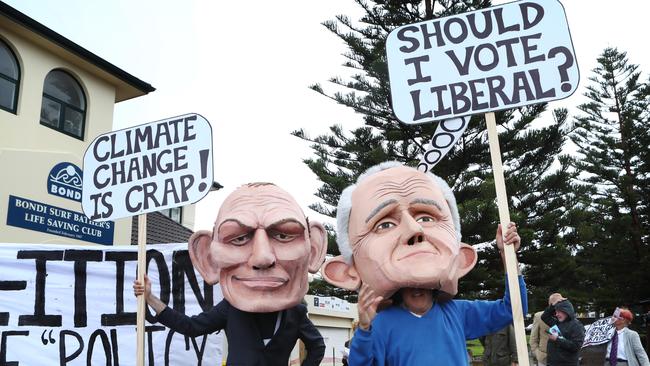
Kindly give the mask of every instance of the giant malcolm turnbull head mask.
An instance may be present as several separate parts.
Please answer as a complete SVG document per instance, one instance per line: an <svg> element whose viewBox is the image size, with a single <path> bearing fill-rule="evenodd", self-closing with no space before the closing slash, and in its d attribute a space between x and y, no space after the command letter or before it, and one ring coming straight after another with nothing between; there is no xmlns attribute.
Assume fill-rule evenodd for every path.
<svg viewBox="0 0 650 366"><path fill-rule="evenodd" d="M316 273L323 261L326 249L327 235L322 225L308 220L299 206L287 192L270 183L254 183L240 187L227 197L220 209L212 232L206 231L197 232L190 238L189 249L191 260L206 282L213 284L219 281L225 299L233 306L246 312L271 312L286 309L300 303L308 289L308 272Z"/></svg>
<svg viewBox="0 0 650 366"><path fill-rule="evenodd" d="M402 287L438 289L452 296L456 294L458 279L471 270L477 261L475 248L460 242L460 224L454 196L445 182L437 176L394 162L387 162L374 167L359 177L356 184L347 188L342 194L337 211L337 240L342 255L326 262L321 271L327 281L337 286L352 290L357 289L362 282L368 284L377 295L388 297Z"/></svg>

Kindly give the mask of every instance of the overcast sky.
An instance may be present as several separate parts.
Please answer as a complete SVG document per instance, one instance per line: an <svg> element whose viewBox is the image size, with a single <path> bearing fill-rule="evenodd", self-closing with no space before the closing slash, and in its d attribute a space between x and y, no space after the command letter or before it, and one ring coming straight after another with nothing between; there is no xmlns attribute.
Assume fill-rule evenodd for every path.
<svg viewBox="0 0 650 366"><path fill-rule="evenodd" d="M342 67L345 45L319 23L345 13L356 20L360 12L353 0L301 1L240 1L102 0L3 0L10 5L108 61L154 86L157 90L149 95L117 104L114 116L114 130L187 113L199 113L211 122L214 138L214 178L226 188L208 196L198 204L197 228L210 228L220 202L237 186L250 181L271 181L291 192L309 215L324 219L308 209L306 205L318 201L314 194L320 183L301 160L311 155L307 143L290 135L291 130L302 128L312 136L326 132L331 124L340 124L349 130L361 125L361 117L307 88L318 81L328 90L334 90L327 82L330 77L349 73ZM605 47L611 46L627 52L631 62L640 64L644 81L650 68L650 51L647 45L647 15L650 11L650 3L645 1L565 0L564 4L582 79L577 92L569 99L551 103L551 107L574 106L583 101L582 93L598 56Z"/></svg>

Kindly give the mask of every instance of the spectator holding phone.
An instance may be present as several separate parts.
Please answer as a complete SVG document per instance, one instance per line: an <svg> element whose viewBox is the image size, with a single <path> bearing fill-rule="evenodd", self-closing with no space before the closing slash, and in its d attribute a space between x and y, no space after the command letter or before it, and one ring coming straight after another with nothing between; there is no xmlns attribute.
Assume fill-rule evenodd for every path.
<svg viewBox="0 0 650 366"><path fill-rule="evenodd" d="M578 365L579 357L579 352L583 342L585 334L584 326L576 319L574 308L568 299L564 298L559 294L553 294L549 299L549 305L540 318L550 327L549 332L547 348L547 366L574 366Z"/></svg>

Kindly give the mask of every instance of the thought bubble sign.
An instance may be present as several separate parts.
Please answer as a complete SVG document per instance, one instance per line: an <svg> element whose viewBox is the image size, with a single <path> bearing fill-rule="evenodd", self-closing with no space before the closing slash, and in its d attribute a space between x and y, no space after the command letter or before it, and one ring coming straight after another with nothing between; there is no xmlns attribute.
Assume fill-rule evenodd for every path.
<svg viewBox="0 0 650 366"><path fill-rule="evenodd" d="M579 72L563 6L556 0L531 0L515 2L452 16L406 25L395 29L388 35L386 48L393 109L397 118L404 123L415 124L479 113L483 113L566 98L578 88Z"/></svg>
<svg viewBox="0 0 650 366"><path fill-rule="evenodd" d="M89 146L84 156L82 202L83 213L93 221L104 221L177 207L196 202L208 193L213 183L212 132L209 122L199 114L188 114L112 132L97 137Z"/></svg>
<svg viewBox="0 0 650 366"><path fill-rule="evenodd" d="M425 173L430 171L438 162L442 160L458 141L466 129L470 120L469 116L454 118L440 121L430 141L424 145L424 149L419 163L417 169Z"/></svg>

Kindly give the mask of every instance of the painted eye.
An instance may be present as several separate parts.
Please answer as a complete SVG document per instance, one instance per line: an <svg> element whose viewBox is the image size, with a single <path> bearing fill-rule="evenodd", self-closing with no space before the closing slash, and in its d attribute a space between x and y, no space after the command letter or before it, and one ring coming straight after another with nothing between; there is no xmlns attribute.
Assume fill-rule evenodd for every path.
<svg viewBox="0 0 650 366"><path fill-rule="evenodd" d="M433 222L436 220L433 217L429 216L422 216L418 218L415 220L418 222Z"/></svg>
<svg viewBox="0 0 650 366"><path fill-rule="evenodd" d="M275 239L275 240L286 243L291 241L295 239L298 235L294 234L290 234L281 232L275 232L270 235Z"/></svg>
<svg viewBox="0 0 650 366"><path fill-rule="evenodd" d="M239 246L246 244L252 237L252 233L248 233L241 235L234 238L229 241L229 243L234 245Z"/></svg>
<svg viewBox="0 0 650 366"><path fill-rule="evenodd" d="M375 229L378 230L385 230L393 227L396 226L395 224L389 221L383 221L385 222L380 222L380 223L376 225Z"/></svg>

